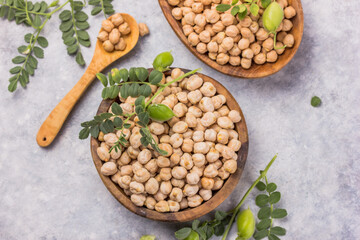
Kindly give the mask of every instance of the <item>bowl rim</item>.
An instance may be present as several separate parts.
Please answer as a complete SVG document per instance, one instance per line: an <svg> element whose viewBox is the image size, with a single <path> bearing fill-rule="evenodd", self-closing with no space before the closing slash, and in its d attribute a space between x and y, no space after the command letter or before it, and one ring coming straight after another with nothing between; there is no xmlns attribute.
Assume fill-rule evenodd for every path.
<svg viewBox="0 0 360 240"><path fill-rule="evenodd" d="M288 49L281 55L279 57L275 63L267 63L259 65L253 63L250 69L244 69L239 66L232 66L228 63L225 65L221 65L216 62L212 60L205 54L201 54L197 51L195 47L191 46L188 42L187 37L183 34L181 23L172 16L171 12L172 6L165 0L158 0L160 6L165 17L165 18L177 36L185 46L195 56L210 67L224 74L231 76L240 78L249 79L263 78L272 75L276 73L286 66L293 58L297 52L302 40L303 33L304 27L304 17L302 5L300 0L288 0L290 6L295 6L297 14L294 18L299 24L295 27L295 26L291 29L290 33L294 33L294 29L296 28L299 33L297 38L295 39L295 43L293 47ZM267 71L264 71L264 66L265 66Z"/></svg>
<svg viewBox="0 0 360 240"><path fill-rule="evenodd" d="M110 176L105 176L101 174L100 170L103 163L98 156L96 150L99 145L99 141L91 136L90 143L91 153L94 164L101 179L106 187L117 200L130 211L140 216L154 220L168 222L185 222L193 220L202 216L210 212L220 205L233 191L236 187L239 181L245 166L248 153L249 142L248 137L248 132L244 116L239 105L227 89L221 84L212 78L200 73L196 73L203 78L204 82L211 82L215 85L217 92L226 96L227 100L227 106L231 109L238 110L242 118L240 122L235 124L236 130L239 134L239 137L242 143L241 147L238 153L238 167L236 172L226 179L222 188L215 193L211 199L194 208L190 208L177 212L160 213L146 208L147 207L139 207L132 203L130 199L119 186L112 181ZM107 111L111 105L115 100L103 100L98 109L97 114ZM180 69L185 73L191 71L186 69ZM166 76L170 74L170 70L164 73Z"/></svg>

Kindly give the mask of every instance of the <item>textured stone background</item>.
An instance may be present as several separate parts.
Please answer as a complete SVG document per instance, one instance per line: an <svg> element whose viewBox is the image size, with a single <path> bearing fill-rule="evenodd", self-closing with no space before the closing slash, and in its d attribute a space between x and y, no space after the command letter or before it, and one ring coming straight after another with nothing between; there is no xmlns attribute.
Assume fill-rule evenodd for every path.
<svg viewBox="0 0 360 240"><path fill-rule="evenodd" d="M195 58L177 38L163 16L157 1L116 0L115 5L117 11L130 13L140 22L147 22L151 31L127 57L115 63L112 67L150 66L156 54L171 49L175 57L174 66L188 68L203 67L203 72L218 80L230 90L239 103L246 117L250 138L250 149L245 171L235 192L219 208L227 210L237 203L244 192L275 153L279 153L279 157L269 172L269 178L277 183L283 197L280 206L288 210L289 216L279 223L287 228L288 234L282 239L360 239L360 168L358 163L360 156L360 83L359 20L360 3L356 0L337 1L333 0L303 0L305 19L305 30L302 44L295 58L278 74L264 79L246 80L229 77L216 72ZM89 141L78 141L80 123L91 118L95 113L100 101L101 87L98 82L93 84L73 111L54 144L47 149L39 148L34 138L42 122L53 108L72 87L84 72L67 53L62 43L58 17L54 16L46 27L44 33L49 38L50 46L45 50L46 59L39 61L39 68L26 91L20 89L11 95L7 90L11 58L17 55L17 47L23 44L23 35L30 29L5 20L0 20L0 72L2 76L0 83L0 113L1 119L0 130L2 138L0 146L0 239L137 239L144 234L156 234L160 240L174 239L173 232L184 225L154 222L134 215L117 202L105 188L95 169L90 156ZM85 59L90 62L102 16L90 18L93 46L89 49L83 49ZM314 94L320 96L324 103L320 108L312 108L309 101ZM257 211L252 194L245 205ZM229 239L234 239L236 235L234 227Z"/></svg>

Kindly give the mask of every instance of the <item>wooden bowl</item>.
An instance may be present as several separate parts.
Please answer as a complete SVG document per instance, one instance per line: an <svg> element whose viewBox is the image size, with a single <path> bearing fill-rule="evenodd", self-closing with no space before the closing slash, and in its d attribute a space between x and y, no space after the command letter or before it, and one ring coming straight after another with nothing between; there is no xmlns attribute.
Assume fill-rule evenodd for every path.
<svg viewBox="0 0 360 240"><path fill-rule="evenodd" d="M221 204L232 192L235 188L240 178L245 165L248 152L248 132L244 116L237 102L227 89L215 80L205 75L197 73L201 77L202 77L205 82L211 82L216 88L218 93L223 94L227 99L227 105L230 109L239 111L241 115L242 119L240 122L235 124L242 145L238 153L238 170L228 178L221 189L214 193L213 197L196 208L190 208L174 213L160 213L156 211L134 205L129 198L119 186L112 181L110 177L105 176L101 174L100 170L103 163L98 156L96 150L100 145L98 140L94 138L90 139L91 147L91 152L94 163L100 177L107 188L115 198L129 210L138 215L154 220L170 222L184 222L193 220L206 214L213 210ZM116 100L103 100L100 105L97 114L107 112L110 106ZM165 72L166 76L170 75L170 72ZM185 73L190 70L182 69Z"/></svg>
<svg viewBox="0 0 360 240"><path fill-rule="evenodd" d="M229 64L224 65L220 65L214 61L209 58L207 54L201 54L197 52L196 48L190 45L187 39L182 30L182 26L180 22L173 17L171 12L173 8L172 6L168 4L167 0L158 0L165 17L176 34L188 49L198 58L206 64L218 71L225 74L236 77L252 79L253 78L259 78L268 76L273 74L277 72L290 62L296 53L300 45L302 39L304 24L304 20L303 11L302 7L301 0L288 0L289 4L294 7L297 13L295 17L292 20L294 26L290 32L290 33L294 35L295 42L293 48L287 48L283 54L279 56L278 60L274 63L266 63L262 65L258 65L253 63L250 69L244 69L240 66L233 66Z"/></svg>

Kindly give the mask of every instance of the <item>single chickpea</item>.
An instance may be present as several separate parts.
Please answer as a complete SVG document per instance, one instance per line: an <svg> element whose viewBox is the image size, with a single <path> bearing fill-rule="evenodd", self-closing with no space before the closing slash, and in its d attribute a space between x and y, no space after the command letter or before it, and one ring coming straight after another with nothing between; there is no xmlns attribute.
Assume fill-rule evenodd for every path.
<svg viewBox="0 0 360 240"><path fill-rule="evenodd" d="M183 195L189 197L193 196L197 194L199 190L199 186L198 185L194 185L186 184L184 187L183 191Z"/></svg>
<svg viewBox="0 0 360 240"><path fill-rule="evenodd" d="M195 33L199 34L206 29L203 27L201 27L197 25L196 24L193 28L195 32Z"/></svg>
<svg viewBox="0 0 360 240"><path fill-rule="evenodd" d="M214 184L214 179L206 177L202 177L204 178L201 178L201 184L202 188L209 190L211 190L213 188Z"/></svg>
<svg viewBox="0 0 360 240"><path fill-rule="evenodd" d="M203 133L206 129L206 127L204 127L201 123L201 119L197 119L197 124L195 128L193 129L196 131L203 131Z"/></svg>
<svg viewBox="0 0 360 240"><path fill-rule="evenodd" d="M241 147L241 142L239 140L235 139L231 139L229 142L228 147L229 147L234 151L238 151Z"/></svg>
<svg viewBox="0 0 360 240"><path fill-rule="evenodd" d="M145 164L149 162L152 156L152 155L151 151L147 149L143 149L139 154L137 157L137 159L141 164Z"/></svg>
<svg viewBox="0 0 360 240"><path fill-rule="evenodd" d="M180 160L180 156L181 157L178 153L173 153L170 158L170 167L173 167L179 164Z"/></svg>
<svg viewBox="0 0 360 240"><path fill-rule="evenodd" d="M192 128L196 127L197 123L196 117L191 113L189 112L186 114L185 121L188 125L188 127Z"/></svg>
<svg viewBox="0 0 360 240"><path fill-rule="evenodd" d="M188 39L189 43L193 46L195 46L200 42L199 35L193 32L189 34Z"/></svg>
<svg viewBox="0 0 360 240"><path fill-rule="evenodd" d="M188 13L184 16L184 20L186 24L193 26L194 24L194 22L196 14L194 12L190 12Z"/></svg>
<svg viewBox="0 0 360 240"><path fill-rule="evenodd" d="M230 59L232 56L236 57L240 55L241 51L239 47L238 48L238 44L234 44L233 48L230 50L229 51L230 56L231 54Z"/></svg>
<svg viewBox="0 0 360 240"><path fill-rule="evenodd" d="M215 23L219 21L220 17L220 16L217 12L216 10L210 10L206 12L205 15L207 22L214 24Z"/></svg>
<svg viewBox="0 0 360 240"><path fill-rule="evenodd" d="M180 102L185 104L188 103L188 96L187 98L188 93L184 91L180 91L182 92L178 92L176 95L179 101Z"/></svg>
<svg viewBox="0 0 360 240"><path fill-rule="evenodd" d="M218 109L223 105L221 97L220 98L218 94L217 96L212 97L211 99L215 109Z"/></svg>
<svg viewBox="0 0 360 240"><path fill-rule="evenodd" d="M236 110L231 110L228 115L228 116L232 122L236 123L241 121L241 117L240 113Z"/></svg>
<svg viewBox="0 0 360 240"><path fill-rule="evenodd" d="M127 175L125 176L123 176L119 178L118 183L121 188L125 189L129 189L129 185L131 181L131 177Z"/></svg>
<svg viewBox="0 0 360 240"><path fill-rule="evenodd" d="M114 24L109 20L104 20L102 23L102 27L105 31L110 33L114 27Z"/></svg>
<svg viewBox="0 0 360 240"><path fill-rule="evenodd" d="M188 200L185 198L183 198L179 204L180 204L180 209L184 209L188 208Z"/></svg>
<svg viewBox="0 0 360 240"><path fill-rule="evenodd" d="M280 55L284 53L285 49L283 46L284 46L284 44L280 42L276 42L276 48L278 49L275 50L278 55Z"/></svg>
<svg viewBox="0 0 360 240"><path fill-rule="evenodd" d="M192 139L193 137L194 142L202 142L204 139L204 132L200 131L195 131L193 134Z"/></svg>
<svg viewBox="0 0 360 240"><path fill-rule="evenodd" d="M203 175L203 171L204 173L205 166L200 167L194 166L190 171L191 173L195 173L200 177L204 176Z"/></svg>
<svg viewBox="0 0 360 240"><path fill-rule="evenodd" d="M208 82L204 82L204 83L200 89L201 93L206 97L211 97L215 95L216 93L216 89L212 83Z"/></svg>
<svg viewBox="0 0 360 240"><path fill-rule="evenodd" d="M178 7L174 8L172 10L172 16L177 20L181 20L183 15L182 14L182 9Z"/></svg>
<svg viewBox="0 0 360 240"><path fill-rule="evenodd" d="M242 56L243 58L252 59L254 55L253 51L249 48L246 49L242 51Z"/></svg>
<svg viewBox="0 0 360 240"><path fill-rule="evenodd" d="M215 130L217 134L221 129L221 128L218 124L214 124L209 128Z"/></svg>
<svg viewBox="0 0 360 240"><path fill-rule="evenodd" d="M188 173L186 177L186 182L191 185L193 185L197 184L200 180L200 178L198 174L194 173Z"/></svg>
<svg viewBox="0 0 360 240"><path fill-rule="evenodd" d="M234 128L234 124L233 123L229 117L221 117L217 119L217 123L221 128L228 129L232 129Z"/></svg>
<svg viewBox="0 0 360 240"><path fill-rule="evenodd" d="M199 153L206 154L208 153L210 149L209 145L204 142L198 142L194 144L194 153Z"/></svg>
<svg viewBox="0 0 360 240"><path fill-rule="evenodd" d="M160 139L160 143L170 143L170 136L168 135L161 135Z"/></svg>
<svg viewBox="0 0 360 240"><path fill-rule="evenodd" d="M244 19L240 20L240 23L239 21L240 26L244 28L248 28L251 24L252 23L252 19L248 16L247 15Z"/></svg>
<svg viewBox="0 0 360 240"><path fill-rule="evenodd" d="M224 162L224 170L232 174L233 172L234 174L237 169L237 161L233 160L228 160Z"/></svg>
<svg viewBox="0 0 360 240"><path fill-rule="evenodd" d="M265 63L266 61L266 57L265 53L261 53L257 54L254 58L254 62L257 64L261 65Z"/></svg>
<svg viewBox="0 0 360 240"><path fill-rule="evenodd" d="M155 209L156 200L152 197L148 197L150 196L146 197L145 204L145 205L148 209L153 210Z"/></svg>
<svg viewBox="0 0 360 240"><path fill-rule="evenodd" d="M189 153L192 152L194 145L194 144L193 140L189 138L185 138L183 142L183 144L181 148L183 152L184 151L185 153Z"/></svg>
<svg viewBox="0 0 360 240"><path fill-rule="evenodd" d="M192 11L191 6L191 4L189 8L189 6L182 6L181 8L183 13L183 17L184 16L188 13Z"/></svg>
<svg viewBox="0 0 360 240"><path fill-rule="evenodd" d="M188 80L186 85L186 89L190 91L193 91L201 87L203 83L203 79L197 75L192 75Z"/></svg>
<svg viewBox="0 0 360 240"><path fill-rule="evenodd" d="M260 28L256 33L256 39L262 41L267 39L268 37L268 33L264 28Z"/></svg>
<svg viewBox="0 0 360 240"><path fill-rule="evenodd" d="M253 43L250 45L250 49L253 51L254 55L256 55L260 53L261 49L261 47L259 43Z"/></svg>
<svg viewBox="0 0 360 240"><path fill-rule="evenodd" d="M173 168L171 172L172 176L176 179L184 179L186 177L187 173L187 171L185 167L181 166L177 166Z"/></svg>
<svg viewBox="0 0 360 240"><path fill-rule="evenodd" d="M178 148L182 145L183 141L183 138L181 134L176 133L174 134L170 137L170 143L173 147L174 148Z"/></svg>
<svg viewBox="0 0 360 240"><path fill-rule="evenodd" d="M187 123L183 121L180 121L176 123L172 128L172 130L176 133L182 133L186 132L188 128L188 124Z"/></svg>
<svg viewBox="0 0 360 240"><path fill-rule="evenodd" d="M137 206L141 207L145 204L146 196L143 194L132 194L130 199L131 199L132 202Z"/></svg>
<svg viewBox="0 0 360 240"><path fill-rule="evenodd" d="M125 50L125 49L127 46L127 44L125 40L123 39L125 38L120 38L119 41L115 46L115 50L121 51Z"/></svg>
<svg viewBox="0 0 360 240"><path fill-rule="evenodd" d="M274 42L273 38L270 38L269 36L269 38L265 40L262 44L263 49L267 51L267 52L272 50L274 46Z"/></svg>
<svg viewBox="0 0 360 240"><path fill-rule="evenodd" d="M170 181L165 181L161 182L160 186L160 190L164 195L168 195L170 194L172 190L172 186Z"/></svg>
<svg viewBox="0 0 360 240"><path fill-rule="evenodd" d="M249 48L250 44L250 43L249 39L245 38L243 38L239 41L238 46L240 50L244 50L248 48Z"/></svg>
<svg viewBox="0 0 360 240"><path fill-rule="evenodd" d="M127 22L125 22L119 26L118 29L120 31L121 35L126 35L130 33L131 32L131 28L129 26Z"/></svg>
<svg viewBox="0 0 360 240"><path fill-rule="evenodd" d="M214 185L212 189L214 191L221 189L223 185L224 181L219 177L215 177L214 180Z"/></svg>
<svg viewBox="0 0 360 240"><path fill-rule="evenodd" d="M209 201L207 200L211 199L212 195L212 191L210 190L202 189L199 191L199 195L204 199L202 200Z"/></svg>
<svg viewBox="0 0 360 240"><path fill-rule="evenodd" d="M183 188L185 184L185 181L182 179L177 179L173 178L172 177L171 182L174 187Z"/></svg>
<svg viewBox="0 0 360 240"><path fill-rule="evenodd" d="M117 173L111 176L111 180L116 183L118 183L119 180L121 176L121 173L118 171Z"/></svg>
<svg viewBox="0 0 360 240"><path fill-rule="evenodd" d="M178 117L179 117L179 118L184 116L187 111L187 109L186 105L182 103L179 103L175 105L173 109L174 114Z"/></svg>
<svg viewBox="0 0 360 240"><path fill-rule="evenodd" d="M283 42L286 46L291 48L292 46L293 48L294 43L295 39L294 41L294 36L292 34L288 34L284 37Z"/></svg>
<svg viewBox="0 0 360 240"><path fill-rule="evenodd" d="M172 190L169 196L170 200L177 202L180 202L182 200L183 196L182 190L179 188L178 187L174 187L173 189L172 187Z"/></svg>
<svg viewBox="0 0 360 240"><path fill-rule="evenodd" d="M162 201L166 199L167 197L167 195L165 195L160 191L157 192L157 193L152 196L156 199L155 200L159 202L160 201Z"/></svg>
<svg viewBox="0 0 360 240"><path fill-rule="evenodd" d="M196 167L201 167L205 165L206 160L204 155L199 153L195 153L197 154L193 154L192 157L193 162Z"/></svg>
<svg viewBox="0 0 360 240"><path fill-rule="evenodd" d="M293 24L290 20L286 19L284 19L282 23L283 23L282 31L288 32L289 31L293 28Z"/></svg>
<svg viewBox="0 0 360 240"><path fill-rule="evenodd" d="M249 69L251 67L252 61L251 59L246 58L242 58L241 61L241 67L245 69Z"/></svg>
<svg viewBox="0 0 360 240"><path fill-rule="evenodd" d="M248 28L242 27L240 30L241 36L244 38L250 38L252 34L251 30Z"/></svg>
<svg viewBox="0 0 360 240"><path fill-rule="evenodd" d="M218 176L223 180L227 179L230 175L230 173L226 171L225 172L224 166L222 167L218 170Z"/></svg>
<svg viewBox="0 0 360 240"><path fill-rule="evenodd" d="M204 172L204 176L209 178L213 178L217 176L218 174L217 167L213 164L209 164L209 165L205 167Z"/></svg>
<svg viewBox="0 0 360 240"><path fill-rule="evenodd" d="M221 149L222 150L217 149L225 159L232 159L235 155L236 157L236 154L234 150L229 147L225 146Z"/></svg>
<svg viewBox="0 0 360 240"><path fill-rule="evenodd" d="M282 31L278 33L277 36L277 41L283 42L284 39L287 34L286 32Z"/></svg>
<svg viewBox="0 0 360 240"><path fill-rule="evenodd" d="M258 22L254 21L254 23L253 21L249 27L250 31L255 34L259 29L259 25Z"/></svg>
<svg viewBox="0 0 360 240"><path fill-rule="evenodd" d="M226 36L225 32L219 32L213 39L213 41L216 41L219 45L222 44L222 43Z"/></svg>
<svg viewBox="0 0 360 240"><path fill-rule="evenodd" d="M121 150L116 149L112 149L110 153L111 158L115 160L119 159L121 155L122 151L121 153Z"/></svg>
<svg viewBox="0 0 360 240"><path fill-rule="evenodd" d="M158 167L162 168L169 167L170 165L170 159L164 156L159 156L156 161L158 166Z"/></svg>
<svg viewBox="0 0 360 240"><path fill-rule="evenodd" d="M211 129L207 129L205 132L204 137L205 135L205 140L208 141L212 141L212 142L216 141L217 132L215 130Z"/></svg>
<svg viewBox="0 0 360 240"><path fill-rule="evenodd" d="M284 9L284 12L285 18L289 19L293 18L296 14L296 10L291 6L287 7Z"/></svg>
<svg viewBox="0 0 360 240"><path fill-rule="evenodd" d="M223 129L221 129L217 134L217 142L221 143L222 144L227 144L229 139L229 135L227 130Z"/></svg>
<svg viewBox="0 0 360 240"><path fill-rule="evenodd" d="M139 33L141 37L142 37L149 34L149 30L148 26L144 23L139 23L138 25L139 29Z"/></svg>
<svg viewBox="0 0 360 240"><path fill-rule="evenodd" d="M193 27L190 25L184 25L183 27L183 31L185 35L185 36L189 36L190 34L194 32Z"/></svg>
<svg viewBox="0 0 360 240"><path fill-rule="evenodd" d="M151 160L147 162L144 166L148 171L152 174L156 173L158 169L158 167L157 163L155 159L151 159Z"/></svg>
<svg viewBox="0 0 360 240"><path fill-rule="evenodd" d="M225 37L221 44L222 47L227 51L231 50L233 48L234 44L234 39L230 37Z"/></svg>
<svg viewBox="0 0 360 240"><path fill-rule="evenodd" d="M196 50L201 54L205 54L207 51L207 47L205 43L201 42L196 46Z"/></svg>
<svg viewBox="0 0 360 240"><path fill-rule="evenodd" d="M106 162L110 160L110 158L109 149L105 146L101 147L98 147L97 150L97 154L101 160Z"/></svg>
<svg viewBox="0 0 360 240"><path fill-rule="evenodd" d="M193 195L195 196L189 197L187 198L188 204L188 206L193 208L198 206L201 205L201 204L203 201L202 197L198 195Z"/></svg>
<svg viewBox="0 0 360 240"><path fill-rule="evenodd" d="M223 165L223 164L221 160L217 160L213 163L217 170L219 170Z"/></svg>
<svg viewBox="0 0 360 240"><path fill-rule="evenodd" d="M197 3L193 3L192 6L192 11L195 13L201 13L204 9L204 5L200 2L195 2Z"/></svg>
<svg viewBox="0 0 360 240"><path fill-rule="evenodd" d="M205 30L207 30L210 34L211 37L215 36L216 33L214 32L211 24L206 24L205 26Z"/></svg>
<svg viewBox="0 0 360 240"><path fill-rule="evenodd" d="M234 16L229 13L225 13L221 15L221 21L224 26L229 26L233 24L235 19Z"/></svg>
<svg viewBox="0 0 360 240"><path fill-rule="evenodd" d="M188 108L188 113L189 113L193 114L196 118L200 118L202 116L202 112L201 109L195 106L192 106Z"/></svg>
<svg viewBox="0 0 360 240"><path fill-rule="evenodd" d="M165 168L161 168L159 175L159 178L163 181L169 181L172 177L172 173L170 172L172 172L171 168L163 167Z"/></svg>
<svg viewBox="0 0 360 240"><path fill-rule="evenodd" d="M120 167L120 172L121 176L126 176L124 175L133 176L132 166L130 165L125 165Z"/></svg>
<svg viewBox="0 0 360 240"><path fill-rule="evenodd" d="M205 43L209 43L211 39L211 37L210 32L209 32L206 30L203 31L199 34L199 38L201 42Z"/></svg>
<svg viewBox="0 0 360 240"><path fill-rule="evenodd" d="M117 171L117 167L115 163L111 162L107 162L103 164L101 168L101 173L105 176L109 176L114 175Z"/></svg>
<svg viewBox="0 0 360 240"><path fill-rule="evenodd" d="M144 168L141 168L134 172L134 180L138 182L143 183L147 181L150 177L150 174L148 170Z"/></svg>
<svg viewBox="0 0 360 240"><path fill-rule="evenodd" d="M239 66L241 62L241 60L239 56L230 56L229 61L229 63L233 66Z"/></svg>
<svg viewBox="0 0 360 240"><path fill-rule="evenodd" d="M180 165L187 169L188 170L189 170L193 167L194 163L193 163L191 155L189 153L185 153L181 156L180 161Z"/></svg>
<svg viewBox="0 0 360 240"><path fill-rule="evenodd" d="M98 36L97 38L101 41L103 42L109 39L109 33L106 31L101 31Z"/></svg>
<svg viewBox="0 0 360 240"><path fill-rule="evenodd" d="M187 96L189 101L191 102L189 103L196 104L201 100L202 96L202 95L201 91L197 89L197 90L189 92ZM188 110L189 112L189 109Z"/></svg>
<svg viewBox="0 0 360 240"><path fill-rule="evenodd" d="M239 137L239 135L235 130L231 129L229 131L228 129L229 135L229 139L238 139Z"/></svg>
<svg viewBox="0 0 360 240"><path fill-rule="evenodd" d="M166 143L162 143L158 145L160 149L166 151L167 153L167 154L163 156L165 157L167 157L171 156L172 152L172 148L173 149L170 144Z"/></svg>
<svg viewBox="0 0 360 240"><path fill-rule="evenodd" d="M180 2L180 0L167 0L169 4L173 6L177 6Z"/></svg>
<svg viewBox="0 0 360 240"><path fill-rule="evenodd" d="M111 133L106 134L104 136L104 140L106 144L107 145L111 147L113 147L118 140L118 139L116 135L117 134Z"/></svg>
<svg viewBox="0 0 360 240"><path fill-rule="evenodd" d="M205 126L203 127L208 127L215 123L217 119L214 113L212 112L206 112L201 119L201 125Z"/></svg>
<svg viewBox="0 0 360 240"><path fill-rule="evenodd" d="M228 54L220 53L221 54L217 55L216 62L221 65L224 65L229 62L230 58Z"/></svg>
<svg viewBox="0 0 360 240"><path fill-rule="evenodd" d="M109 41L114 45L115 45L119 42L121 34L120 33L118 29L117 28L113 28L115 29L112 29L109 35Z"/></svg>
<svg viewBox="0 0 360 240"><path fill-rule="evenodd" d="M211 98L207 97L203 97L199 103L199 108L204 112L213 112L214 110L214 106L212 101Z"/></svg>
<svg viewBox="0 0 360 240"><path fill-rule="evenodd" d="M266 54L266 58L267 62L276 62L278 58L278 56L275 50L273 50L271 51Z"/></svg>
<svg viewBox="0 0 360 240"><path fill-rule="evenodd" d="M232 37L232 38L236 37L240 33L238 28L236 26L232 25L228 26L227 25L225 32L225 33L228 37Z"/></svg>
<svg viewBox="0 0 360 240"><path fill-rule="evenodd" d="M129 184L130 190L132 193L136 194L140 194L144 192L145 188L143 184L141 183L139 183L134 181Z"/></svg>
<svg viewBox="0 0 360 240"><path fill-rule="evenodd" d="M159 212L169 212L170 210L170 209L169 205L167 201L162 200L158 202L157 202L155 206L155 210Z"/></svg>
<svg viewBox="0 0 360 240"><path fill-rule="evenodd" d="M195 24L200 27L205 27L206 23L206 19L204 15L202 14L198 14L195 16L194 23Z"/></svg>
<svg viewBox="0 0 360 240"><path fill-rule="evenodd" d="M180 206L179 202L174 201L170 200L168 200L168 203L170 212L178 212L180 210Z"/></svg>

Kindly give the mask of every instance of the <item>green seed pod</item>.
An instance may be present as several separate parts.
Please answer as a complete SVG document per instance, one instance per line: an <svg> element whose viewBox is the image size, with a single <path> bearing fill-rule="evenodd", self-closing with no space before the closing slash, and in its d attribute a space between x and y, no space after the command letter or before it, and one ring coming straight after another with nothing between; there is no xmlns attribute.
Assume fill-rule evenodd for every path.
<svg viewBox="0 0 360 240"><path fill-rule="evenodd" d="M157 238L155 236L151 235L145 235L141 237L140 240L154 240Z"/></svg>
<svg viewBox="0 0 360 240"><path fill-rule="evenodd" d="M255 225L256 223L255 218L251 210L248 208L240 213L237 218L238 236L237 240L245 240L249 239L253 236L255 229Z"/></svg>
<svg viewBox="0 0 360 240"><path fill-rule="evenodd" d="M264 26L267 31L272 32L276 31L276 30L280 25L284 17L284 12L281 6L276 2L272 2L265 10L262 17L263 23Z"/></svg>
<svg viewBox="0 0 360 240"><path fill-rule="evenodd" d="M183 240L199 240L199 236L197 232L193 230L192 230L188 237L185 239Z"/></svg>
<svg viewBox="0 0 360 240"><path fill-rule="evenodd" d="M169 52L162 52L164 53L160 53L155 59L153 63L153 68L161 72L163 72L167 70L172 64L174 60L174 59L171 53Z"/></svg>
<svg viewBox="0 0 360 240"><path fill-rule="evenodd" d="M175 115L173 112L167 105L163 104L152 104L147 108L147 112L149 113L150 118L156 121L160 121L162 122L170 120Z"/></svg>

